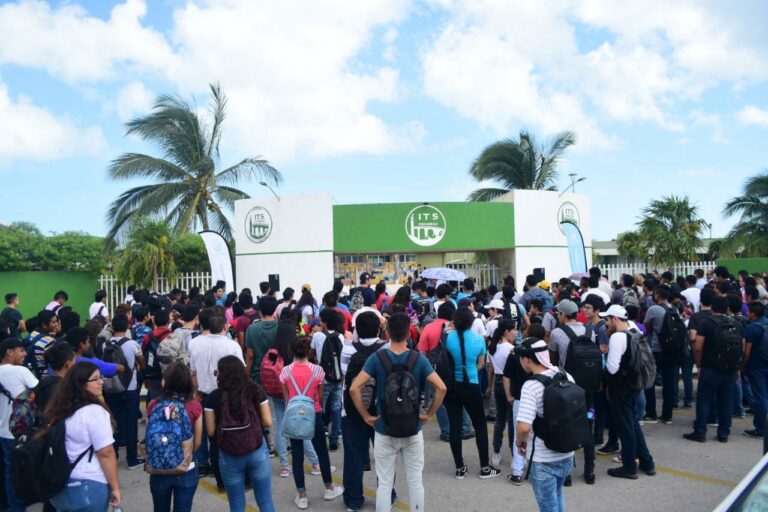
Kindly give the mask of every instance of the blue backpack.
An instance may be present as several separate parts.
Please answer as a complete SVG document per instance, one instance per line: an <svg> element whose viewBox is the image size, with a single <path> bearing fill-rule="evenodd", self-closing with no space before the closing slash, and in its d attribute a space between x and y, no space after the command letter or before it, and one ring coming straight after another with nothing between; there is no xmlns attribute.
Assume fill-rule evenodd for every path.
<svg viewBox="0 0 768 512"><path fill-rule="evenodd" d="M152 474L163 474L168 475L181 474L187 471L192 460L193 448L193 438L192 425L184 405L179 399L170 398L156 403L148 420L145 439L146 455L145 472Z"/></svg>
<svg viewBox="0 0 768 512"><path fill-rule="evenodd" d="M313 398L307 396L306 394L316 377L319 371L319 367L315 366L312 374L303 391L300 390L289 368L286 371L297 394L289 400L285 410L283 422L283 432L285 436L291 439L310 440L314 438L315 430L315 402Z"/></svg>

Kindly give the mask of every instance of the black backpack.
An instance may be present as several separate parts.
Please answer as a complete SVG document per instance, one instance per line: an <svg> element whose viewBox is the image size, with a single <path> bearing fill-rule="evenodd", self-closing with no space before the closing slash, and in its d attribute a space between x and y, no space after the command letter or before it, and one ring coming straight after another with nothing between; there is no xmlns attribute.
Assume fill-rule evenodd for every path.
<svg viewBox="0 0 768 512"><path fill-rule="evenodd" d="M341 382L342 378L340 358L342 349L342 343L339 333L331 333L324 331L326 338L323 344L322 352L320 358L320 365L325 373L325 381L334 383Z"/></svg>
<svg viewBox="0 0 768 512"><path fill-rule="evenodd" d="M742 332L736 320L729 317L723 317L716 325L712 338L714 342L715 366L716 371L724 373L737 371L741 368L743 355Z"/></svg>
<svg viewBox="0 0 768 512"><path fill-rule="evenodd" d="M543 417L537 416L533 424L534 435L544 441L546 447L554 452L567 453L579 449L594 442L591 434L587 416L587 408L584 389L569 380L562 371L550 378L543 375L534 375L530 377L544 385L543 402Z"/></svg>
<svg viewBox="0 0 768 512"><path fill-rule="evenodd" d="M577 384L586 392L591 393L599 390L602 378L602 353L597 343L592 339L593 333L591 326L586 327L585 334L577 336L573 330L567 325L563 325L559 328L567 335L570 341L566 353L565 369L574 379Z"/></svg>
<svg viewBox="0 0 768 512"><path fill-rule="evenodd" d="M158 357L157 351L161 341L152 334L150 334L148 341L142 351L142 354L145 362L145 366L141 371L142 378L148 380L156 380L162 378L162 368L160 362L161 357Z"/></svg>
<svg viewBox="0 0 768 512"><path fill-rule="evenodd" d="M376 353L387 374L384 386L384 402L380 407L383 419L387 427L389 436L397 438L404 438L414 436L419 432L419 424L420 390L412 371L419 357L419 352L410 349L406 363L394 365L385 351L381 350Z"/></svg>
<svg viewBox="0 0 768 512"><path fill-rule="evenodd" d="M518 304L512 299L508 300L504 299L504 307L502 313L502 317L505 319L510 319L515 320L518 328L521 326L520 314Z"/></svg>
<svg viewBox="0 0 768 512"><path fill-rule="evenodd" d="M65 486L74 467L88 454L89 462L93 456L94 450L92 445L79 455L74 463L70 463L65 444L66 433L64 420L57 422L42 438L34 438L14 448L11 456L10 475L13 488L19 498L27 505L40 502L45 502L60 492Z"/></svg>
<svg viewBox="0 0 768 512"><path fill-rule="evenodd" d="M683 351L687 338L687 332L686 327L676 307L668 306L662 306L665 310L665 314L663 318L661 330L658 335L659 342L663 352L676 354Z"/></svg>
<svg viewBox="0 0 768 512"><path fill-rule="evenodd" d="M362 420L349 394L349 388L364 366L370 356L384 346L386 342L378 342L367 346L358 341L353 343L353 347L357 350L351 357L344 378L344 396L343 403L347 416L353 417ZM375 402L376 396L376 382L372 376L363 387L361 392L363 405L367 407L368 413L375 416L376 414Z"/></svg>
<svg viewBox="0 0 768 512"><path fill-rule="evenodd" d="M628 386L637 391L643 391L653 386L656 376L656 368L655 359L651 348L645 337L638 331L634 329L624 331L627 337L627 347L626 349L629 353L627 363L625 367L620 369Z"/></svg>

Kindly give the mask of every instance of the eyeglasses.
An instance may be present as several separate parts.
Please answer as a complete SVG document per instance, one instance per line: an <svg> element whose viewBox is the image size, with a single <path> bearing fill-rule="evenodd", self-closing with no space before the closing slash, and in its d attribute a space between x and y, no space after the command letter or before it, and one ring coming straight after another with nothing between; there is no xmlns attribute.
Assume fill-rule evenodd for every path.
<svg viewBox="0 0 768 512"><path fill-rule="evenodd" d="M88 383L93 382L97 382L102 381L105 379L101 376L96 378L86 380Z"/></svg>
<svg viewBox="0 0 768 512"><path fill-rule="evenodd" d="M214 370L213 372L213 376L216 377L218 376L218 370Z"/></svg>

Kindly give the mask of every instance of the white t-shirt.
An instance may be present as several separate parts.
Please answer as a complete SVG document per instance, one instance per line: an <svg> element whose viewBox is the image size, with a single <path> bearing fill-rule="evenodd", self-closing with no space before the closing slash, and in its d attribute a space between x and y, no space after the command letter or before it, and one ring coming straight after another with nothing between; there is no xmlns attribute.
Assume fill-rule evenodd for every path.
<svg viewBox="0 0 768 512"><path fill-rule="evenodd" d="M318 361L320 361L325 340L326 340L326 335L323 331L319 331L315 333L314 332L311 343L311 348L315 350ZM343 345L345 341L344 337L342 333L336 333L336 331L328 331L329 334L339 334ZM345 370L342 366L342 374Z"/></svg>
<svg viewBox="0 0 768 512"><path fill-rule="evenodd" d="M537 415L543 416L543 405L544 385L536 380L529 379L522 386L519 410L518 412L517 421L532 425ZM527 446L527 452L529 456L533 448L533 462L553 462L565 459L573 456L574 452L564 453L556 452L548 449L543 440L537 437L535 440L535 447L530 443L533 436L533 429L528 435ZM556 366L542 373L545 377L553 377L559 370ZM568 374L568 379L573 383L573 378Z"/></svg>
<svg viewBox="0 0 768 512"><path fill-rule="evenodd" d="M91 446L97 451L114 443L110 414L100 405L91 404L79 409L71 416L65 420L66 433L65 440L65 445L70 462L74 462L78 456ZM70 478L77 479L93 480L106 484L107 480L98 458L94 452L90 462L87 454L72 471Z"/></svg>
<svg viewBox="0 0 768 512"><path fill-rule="evenodd" d="M497 316L490 320L489 320L485 327L485 336L489 338L489 339L493 337L494 333L498 326L498 322L501 317Z"/></svg>
<svg viewBox="0 0 768 512"><path fill-rule="evenodd" d="M490 359L493 366L495 375L503 375L505 365L509 355L513 347L512 343L507 342L497 344L496 352L493 354L488 353Z"/></svg>
<svg viewBox="0 0 768 512"><path fill-rule="evenodd" d="M602 290L598 288L589 288L581 297L582 304L588 296L593 294L601 297L603 301L606 306L611 304L610 295L606 293Z"/></svg>
<svg viewBox="0 0 768 512"><path fill-rule="evenodd" d="M11 395L14 399L19 397L25 391L30 390L36 387L38 383L38 379L24 366L18 365L4 364L0 366L0 383ZM7 439L14 439L9 430L9 423L12 410L12 403L4 396L0 394L0 437Z"/></svg>
<svg viewBox="0 0 768 512"><path fill-rule="evenodd" d="M473 321L471 327L471 331L479 336L484 338L487 334L486 326L481 316L476 316Z"/></svg>
<svg viewBox="0 0 768 512"><path fill-rule="evenodd" d="M106 320L108 319L108 315L107 306L102 302L95 302L90 305L89 310L89 319L95 318L98 314Z"/></svg>
<svg viewBox="0 0 768 512"><path fill-rule="evenodd" d="M130 368L134 368L133 374L127 390L137 390L137 377L138 369L136 369L136 358L142 355L141 345L135 340L130 339L124 343L121 348L126 359L127 365ZM122 339L122 337L114 337L110 340L118 341Z"/></svg>
<svg viewBox="0 0 768 512"><path fill-rule="evenodd" d="M695 287L689 287L681 292L681 295L693 306L694 312L698 312L700 309L700 296L701 290Z"/></svg>
<svg viewBox="0 0 768 512"><path fill-rule="evenodd" d="M213 392L218 386L217 380L214 374L220 359L226 356L233 355L237 357L245 364L241 348L238 343L226 336L210 334L198 336L192 339L189 344L190 354L190 368L196 375L199 391L206 394ZM261 362L254 362L255 365Z"/></svg>

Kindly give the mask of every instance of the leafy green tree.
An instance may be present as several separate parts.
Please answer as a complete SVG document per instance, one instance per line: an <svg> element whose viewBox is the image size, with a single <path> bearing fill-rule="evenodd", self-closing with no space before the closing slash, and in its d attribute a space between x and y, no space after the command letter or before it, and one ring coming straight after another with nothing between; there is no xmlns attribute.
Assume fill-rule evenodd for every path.
<svg viewBox="0 0 768 512"><path fill-rule="evenodd" d="M159 277L166 277L172 282L178 275L177 259L181 253L181 245L178 240L178 236L164 221L145 217L134 220L128 233L124 248L117 255L116 273L122 281L157 290Z"/></svg>
<svg viewBox="0 0 768 512"><path fill-rule="evenodd" d="M755 176L747 180L743 190L743 194L732 199L725 205L723 213L725 217L740 215L739 219L726 236L720 248L721 256L731 257L736 256L749 257L764 256L768 255L768 170L764 174Z"/></svg>
<svg viewBox="0 0 768 512"><path fill-rule="evenodd" d="M186 232L178 235L177 240L179 246L179 250L177 258L177 267L179 272L209 272L210 268L207 251L201 237L198 234Z"/></svg>
<svg viewBox="0 0 768 512"><path fill-rule="evenodd" d="M629 231L620 234L617 238L617 252L631 262L643 262L648 260L648 250L642 237L637 231Z"/></svg>
<svg viewBox="0 0 768 512"><path fill-rule="evenodd" d="M542 190L556 190L556 182L558 177L557 166L565 150L575 143L575 134L569 131L565 131L558 134L546 144L539 144L533 135L526 131L521 131L518 140L506 139L497 142L485 148L472 165L469 172L471 176L480 182L489 180L498 183L498 188L483 188L473 191L467 198L472 201L489 201L515 189Z"/></svg>
<svg viewBox="0 0 768 512"><path fill-rule="evenodd" d="M46 270L77 271L99 273L106 268L107 261L104 257L104 238L92 236L82 232L65 232L47 237L41 251L41 267Z"/></svg>
<svg viewBox="0 0 768 512"><path fill-rule="evenodd" d="M706 223L699 215L698 208L690 203L688 197L666 196L659 200L654 200L642 210L642 216L638 224L638 232L643 244L648 250L648 260L655 265L672 265L685 261L693 261L698 260L698 254L703 247L702 236Z"/></svg>
<svg viewBox="0 0 768 512"><path fill-rule="evenodd" d="M34 224L26 222L15 222L8 225L0 225L0 271L10 271L43 270L41 260L41 249L45 242L45 237Z"/></svg>
<svg viewBox="0 0 768 512"><path fill-rule="evenodd" d="M147 178L155 183L133 187L121 194L109 207L107 218L111 226L107 236L107 248L112 246L134 219L149 216L163 219L178 232L188 231L196 225L206 230L212 229L222 234L227 240L231 239L231 226L223 210L232 211L236 200L248 198L248 194L235 187L242 181L262 181L276 185L282 181L282 174L260 157L246 157L237 164L219 170L219 149L227 101L219 86L211 84L210 89L212 98L209 107L210 120L203 119L194 107L180 97L163 95L158 98L150 114L127 122L127 135L135 134L159 147L162 156L158 157L137 153L126 153L114 160L108 170L109 176L117 181Z"/></svg>

